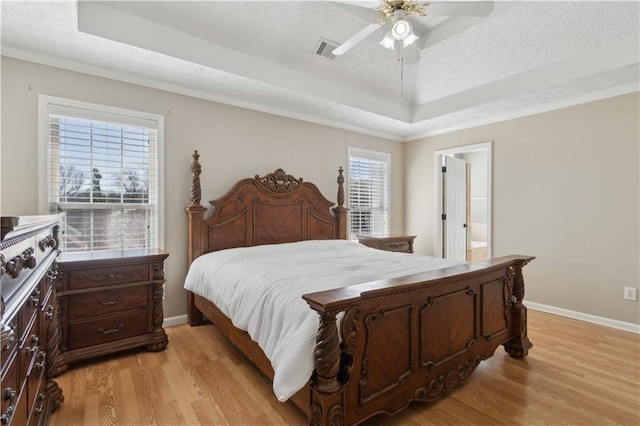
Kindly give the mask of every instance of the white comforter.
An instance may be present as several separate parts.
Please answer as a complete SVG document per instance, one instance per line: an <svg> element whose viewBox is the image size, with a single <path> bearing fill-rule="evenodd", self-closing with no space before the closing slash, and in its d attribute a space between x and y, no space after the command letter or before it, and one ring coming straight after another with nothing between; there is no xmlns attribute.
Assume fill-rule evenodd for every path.
<svg viewBox="0 0 640 426"><path fill-rule="evenodd" d="M239 328L247 331L253 340L257 342L271 362L275 373L273 384L274 393L280 401L285 401L304 386L311 376L314 369L314 356L315 338L319 324L319 317L300 296L304 294L437 269L462 263L426 256L404 254L372 249L351 241L339 240L308 241L223 250L199 256L191 265L185 283L185 288L213 302Z"/></svg>

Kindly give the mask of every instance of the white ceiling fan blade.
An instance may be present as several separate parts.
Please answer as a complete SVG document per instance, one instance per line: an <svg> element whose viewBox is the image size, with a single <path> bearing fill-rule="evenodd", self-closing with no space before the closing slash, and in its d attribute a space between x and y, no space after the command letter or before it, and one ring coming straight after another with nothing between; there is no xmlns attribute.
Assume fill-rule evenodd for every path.
<svg viewBox="0 0 640 426"><path fill-rule="evenodd" d="M486 17L494 10L494 2L481 2L452 2L430 3L426 9L427 15L440 16L463 16Z"/></svg>
<svg viewBox="0 0 640 426"><path fill-rule="evenodd" d="M373 8L365 7L355 6L349 3L339 2L332 2L335 6L361 19L365 22L372 22L378 20L382 18L382 14L378 11Z"/></svg>
<svg viewBox="0 0 640 426"><path fill-rule="evenodd" d="M380 1L363 0L361 1L355 0L351 1L347 0L333 0L337 3L341 3L365 8L372 9L376 8L380 3Z"/></svg>
<svg viewBox="0 0 640 426"><path fill-rule="evenodd" d="M374 32L382 26L374 22L370 24L339 46L335 49L334 49L332 53L337 56L344 54L358 43Z"/></svg>

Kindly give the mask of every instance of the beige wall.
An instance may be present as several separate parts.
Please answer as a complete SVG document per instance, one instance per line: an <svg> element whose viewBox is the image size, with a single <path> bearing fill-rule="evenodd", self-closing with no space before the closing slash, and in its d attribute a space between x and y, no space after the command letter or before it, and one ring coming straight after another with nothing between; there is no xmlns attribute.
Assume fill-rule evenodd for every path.
<svg viewBox="0 0 640 426"><path fill-rule="evenodd" d="M433 202L434 184L434 151L478 142L493 141L493 241L494 257L514 253L532 255L537 257L525 270L528 300L543 304L637 324L640 320L640 303L622 300L624 286L639 287L640 255L639 184L640 96L636 93L551 112L410 142L405 147L406 186L405 191L406 231L418 235L415 247L418 253L432 254L435 225Z"/></svg>
<svg viewBox="0 0 640 426"><path fill-rule="evenodd" d="M193 149L199 149L203 166L203 201L222 195L238 179L282 167L291 174L316 182L329 199L335 199L335 175L337 167L346 165L346 145L392 153L392 232L408 232L417 235L416 252L432 254L434 233L433 184L434 150L493 140L493 248L496 256L512 253L530 254L538 257L525 270L528 300L553 306L638 324L640 303L622 300L623 286L639 287L640 190L639 185L639 96L635 94L402 144L327 127L124 83L2 57L2 100L0 160L0 214L38 214L38 148L37 119L38 93L165 115L166 228L165 247L171 254L167 263L166 318L186 313L186 296L181 286L186 272L186 218L182 207L188 204L189 166Z"/></svg>
<svg viewBox="0 0 640 426"><path fill-rule="evenodd" d="M38 95L42 94L165 115L165 248L170 254L166 265L167 297L165 304L165 318L186 313L186 294L182 288L186 270L186 216L183 209L189 202L190 166L192 150L198 149L201 154L203 202L222 195L239 179L268 173L280 168L295 176L314 182L329 199L336 199L338 166L346 167L347 145L391 153L392 163L391 188L392 232L402 232L404 224L403 199L403 144L342 130L143 87L2 57L2 89L1 196L2 215L38 214L38 138L37 123Z"/></svg>

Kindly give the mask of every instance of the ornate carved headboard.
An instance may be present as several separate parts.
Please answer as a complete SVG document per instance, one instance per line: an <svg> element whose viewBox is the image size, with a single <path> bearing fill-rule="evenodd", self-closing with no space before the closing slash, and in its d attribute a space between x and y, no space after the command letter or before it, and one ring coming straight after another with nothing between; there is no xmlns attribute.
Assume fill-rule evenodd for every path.
<svg viewBox="0 0 640 426"><path fill-rule="evenodd" d="M287 174L281 169L261 177L257 175L253 178L242 179L225 195L209 202L215 207L212 216L204 220L203 216L207 209L200 204L201 197L200 180L201 167L198 152L194 151L192 167L191 204L186 209L189 220L189 248L188 259L189 263L202 254L222 249L316 239L346 239L346 214L347 210L344 206L344 180L342 167L338 175L338 206L332 209L334 204L322 195L316 185Z"/></svg>

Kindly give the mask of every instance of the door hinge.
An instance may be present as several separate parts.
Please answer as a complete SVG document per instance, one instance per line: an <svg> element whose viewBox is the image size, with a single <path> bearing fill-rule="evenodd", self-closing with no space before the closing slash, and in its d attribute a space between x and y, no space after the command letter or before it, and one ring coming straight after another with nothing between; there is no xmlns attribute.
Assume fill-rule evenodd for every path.
<svg viewBox="0 0 640 426"><path fill-rule="evenodd" d="M442 166L442 173L446 173L447 171L447 170L446 166Z"/></svg>
<svg viewBox="0 0 640 426"><path fill-rule="evenodd" d="M442 221L443 220L446 220L446 215L444 212L441 216Z"/></svg>

